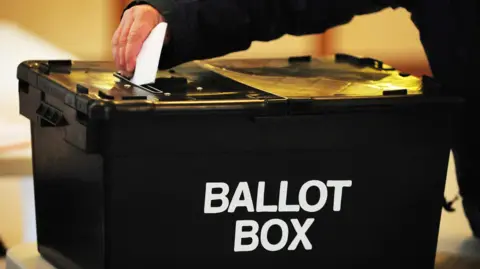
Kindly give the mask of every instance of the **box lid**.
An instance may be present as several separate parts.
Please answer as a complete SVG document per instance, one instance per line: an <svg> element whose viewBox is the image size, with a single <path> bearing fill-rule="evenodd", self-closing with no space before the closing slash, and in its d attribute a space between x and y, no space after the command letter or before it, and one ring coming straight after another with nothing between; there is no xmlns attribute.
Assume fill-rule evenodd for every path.
<svg viewBox="0 0 480 269"><path fill-rule="evenodd" d="M17 75L18 79L60 100L79 111L92 116L104 118L112 111L145 112L170 112L229 111L253 111L264 114L282 114L295 112L299 107L291 104L301 103L310 105L301 106L302 113L315 112L319 107L371 105L379 102L383 104L432 100L433 95L427 94L425 80L417 77L402 73L377 60L338 54L333 57L317 58L305 57L282 59L250 59L234 60L220 59L187 63L170 70L158 71L156 82L150 85L134 85L116 73L114 64L110 62L68 61L26 61L19 65Z"/></svg>
<svg viewBox="0 0 480 269"><path fill-rule="evenodd" d="M206 68L245 84L286 98L301 98L330 99L343 96L354 97L370 97L388 95L416 95L422 93L423 84L421 79L398 71L389 66L382 63L381 67L375 67L368 65L358 65L349 61L342 61L342 57L338 55L335 57L313 58L267 59L237 60L222 60L210 61L204 64Z"/></svg>

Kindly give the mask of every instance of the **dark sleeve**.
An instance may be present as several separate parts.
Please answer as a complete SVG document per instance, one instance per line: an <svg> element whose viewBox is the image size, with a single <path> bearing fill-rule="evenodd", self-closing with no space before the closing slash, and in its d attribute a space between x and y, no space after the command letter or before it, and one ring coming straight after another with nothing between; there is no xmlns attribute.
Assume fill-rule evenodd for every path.
<svg viewBox="0 0 480 269"><path fill-rule="evenodd" d="M409 0L408 9L411 13L412 20L418 29L420 34L420 38L425 51L434 77L445 86L447 90L464 95L472 95L479 96L478 91L472 90L471 78L478 76L477 67L480 57L479 53L480 43L480 29L478 19L480 16L480 10L478 7L478 0L457 0L453 1L447 0Z"/></svg>
<svg viewBox="0 0 480 269"><path fill-rule="evenodd" d="M168 21L171 40L164 48L162 55L160 68L168 68L188 61L218 57L229 53L248 49L253 41L270 41L278 38L286 34L295 35L302 35L322 33L329 28L349 22L354 16L378 11L388 7L396 8L400 6L397 0L148 0L143 2L153 5Z"/></svg>

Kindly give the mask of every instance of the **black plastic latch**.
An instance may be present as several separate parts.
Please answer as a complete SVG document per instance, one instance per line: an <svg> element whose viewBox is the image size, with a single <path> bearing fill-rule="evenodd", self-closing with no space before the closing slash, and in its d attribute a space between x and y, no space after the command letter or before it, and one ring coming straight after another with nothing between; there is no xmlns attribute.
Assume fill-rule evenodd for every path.
<svg viewBox="0 0 480 269"><path fill-rule="evenodd" d="M335 61L341 63L347 63L358 66L365 67L370 67L379 70L395 70L395 69L389 66L385 65L382 61L371 58L361 58L346 54L338 53L339 54L335 54Z"/></svg>
<svg viewBox="0 0 480 269"><path fill-rule="evenodd" d="M292 56L294 57L289 57L288 60L289 63L293 63L306 62L311 62L312 58L311 56Z"/></svg>
<svg viewBox="0 0 480 269"><path fill-rule="evenodd" d="M173 94L179 93L183 94L187 92L188 88L188 81L186 78L182 77L172 77L168 78L157 78L154 83L146 85L152 87L161 91L162 92L169 92Z"/></svg>
<svg viewBox="0 0 480 269"><path fill-rule="evenodd" d="M288 58L288 62L291 63L307 63L312 61L312 56L306 55L308 56L295 56Z"/></svg>
<svg viewBox="0 0 480 269"><path fill-rule="evenodd" d="M41 62L39 66L39 71L47 75L51 73L56 73L69 74L71 73L72 65L72 61L70 60L50 60L46 62Z"/></svg>
<svg viewBox="0 0 480 269"><path fill-rule="evenodd" d="M99 90L98 93L99 97L103 99L112 100L114 99L114 96L108 94L101 90Z"/></svg>
<svg viewBox="0 0 480 269"><path fill-rule="evenodd" d="M61 111L48 104L44 102L41 102L39 107L36 112L41 121L40 121L42 126L45 127L49 126L52 127L57 127L66 125L66 121Z"/></svg>
<svg viewBox="0 0 480 269"><path fill-rule="evenodd" d="M76 89L77 93L82 94L87 94L89 93L89 89L86 87L82 85L78 84L77 85Z"/></svg>
<svg viewBox="0 0 480 269"><path fill-rule="evenodd" d="M384 90L383 93L384 96L401 95L406 95L408 94L408 90L406 89L396 89L394 90Z"/></svg>
<svg viewBox="0 0 480 269"><path fill-rule="evenodd" d="M122 100L147 100L147 96L124 96L123 95Z"/></svg>
<svg viewBox="0 0 480 269"><path fill-rule="evenodd" d="M172 87L182 87L186 86L188 82L186 78L182 77L171 77L169 78L160 78L156 79L155 84L155 86L159 86L167 88Z"/></svg>

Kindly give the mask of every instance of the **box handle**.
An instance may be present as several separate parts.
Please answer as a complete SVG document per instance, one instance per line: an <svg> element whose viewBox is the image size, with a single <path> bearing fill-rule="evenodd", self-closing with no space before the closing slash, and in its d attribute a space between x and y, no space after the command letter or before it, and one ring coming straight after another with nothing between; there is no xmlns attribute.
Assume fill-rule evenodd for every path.
<svg viewBox="0 0 480 269"><path fill-rule="evenodd" d="M56 127L65 126L67 122L66 121L64 117L62 112L54 107L42 101L39 107L36 111L37 116L40 120L41 126L44 127Z"/></svg>

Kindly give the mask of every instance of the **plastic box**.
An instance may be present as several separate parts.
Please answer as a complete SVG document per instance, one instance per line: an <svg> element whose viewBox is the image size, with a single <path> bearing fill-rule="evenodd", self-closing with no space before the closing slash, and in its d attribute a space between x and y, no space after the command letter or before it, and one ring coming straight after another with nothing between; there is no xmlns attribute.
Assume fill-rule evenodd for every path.
<svg viewBox="0 0 480 269"><path fill-rule="evenodd" d="M240 268L408 268L433 269L450 147L451 119L459 100L443 95L441 89L431 79L408 76L377 60L339 54L334 57L310 58L231 60L216 60L188 63L171 70L159 71L157 81L151 85L133 85L116 74L113 64L108 62L26 61L18 66L20 111L31 123L38 244L41 255L59 269L177 268L206 267L211 269Z"/></svg>

